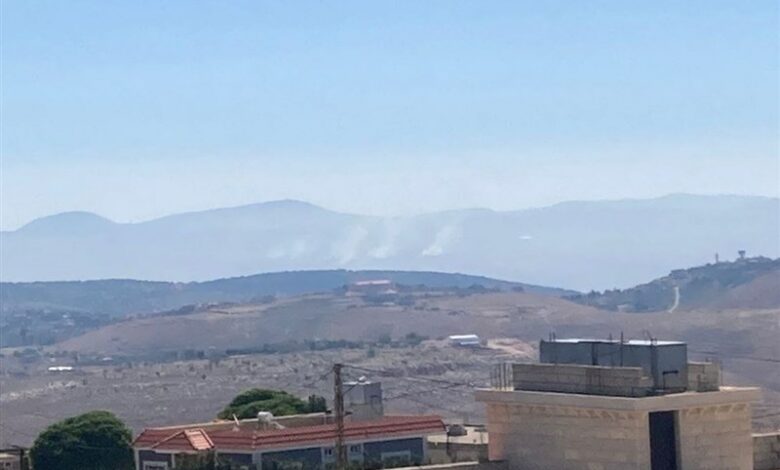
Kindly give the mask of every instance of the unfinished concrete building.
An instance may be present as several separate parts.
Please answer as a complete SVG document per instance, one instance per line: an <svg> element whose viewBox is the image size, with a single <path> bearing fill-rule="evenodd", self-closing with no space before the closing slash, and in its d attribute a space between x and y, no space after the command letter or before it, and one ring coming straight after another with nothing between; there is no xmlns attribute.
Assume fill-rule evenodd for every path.
<svg viewBox="0 0 780 470"><path fill-rule="evenodd" d="M681 342L589 340L582 339L554 340L541 342L539 364L505 364L496 372L493 388L477 391L477 399L487 405L490 459L507 461L508 468L520 470L554 469L569 470L751 470L753 466L753 446L751 432L751 403L759 399L759 389L720 386L719 366L709 363L690 363L687 359L687 346Z"/></svg>

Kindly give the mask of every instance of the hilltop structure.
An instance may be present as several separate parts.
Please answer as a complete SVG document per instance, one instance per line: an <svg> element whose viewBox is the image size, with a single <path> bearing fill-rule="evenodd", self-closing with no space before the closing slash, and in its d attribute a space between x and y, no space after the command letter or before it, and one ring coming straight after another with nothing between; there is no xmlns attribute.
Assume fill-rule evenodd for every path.
<svg viewBox="0 0 780 470"><path fill-rule="evenodd" d="M346 295L351 296L381 296L394 295L398 293L398 286L392 281L388 279L378 279L374 280L366 280L354 282L348 285Z"/></svg>
<svg viewBox="0 0 780 470"><path fill-rule="evenodd" d="M487 404L490 459L504 461L510 469L612 470L751 470L753 466L753 441L751 433L751 404L759 399L758 388L720 387L720 371L716 364L687 362L687 344L678 342L569 339L561 340L541 341L539 364L504 364L496 373L493 388L477 391L477 399Z"/></svg>

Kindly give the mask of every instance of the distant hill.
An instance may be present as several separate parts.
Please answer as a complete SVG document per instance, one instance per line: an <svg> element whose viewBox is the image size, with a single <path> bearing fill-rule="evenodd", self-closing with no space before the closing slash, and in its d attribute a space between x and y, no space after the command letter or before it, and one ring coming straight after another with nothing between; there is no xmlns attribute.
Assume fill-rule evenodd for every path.
<svg viewBox="0 0 780 470"><path fill-rule="evenodd" d="M139 223L116 223L94 214L75 212L40 218L14 231L1 232L3 261L0 272L3 281L42 281L100 279L135 279L181 281L199 281L264 272L322 269L373 269L479 273L491 277L583 290L627 287L658 276L679 265L697 265L711 260L714 253L735 253L740 249L773 257L779 256L780 199L742 196L697 196L681 194L643 200L569 202L537 209L501 212L483 209L456 210L401 217L380 217L340 213L297 201L281 201L174 215Z"/></svg>
<svg viewBox="0 0 780 470"><path fill-rule="evenodd" d="M761 257L753 257L730 262L723 262L686 269L673 270L669 275L629 289L618 289L565 296L570 300L582 304L609 310L618 310L628 312L644 312L683 309L705 308L712 309L764 309L780 307L780 259L772 259Z"/></svg>
<svg viewBox="0 0 780 470"><path fill-rule="evenodd" d="M565 290L510 282L484 277L450 273L399 271L363 271L329 270L270 273L202 282L180 283L127 280L105 280L58 282L2 283L0 291L1 312L6 313L27 311L82 312L109 316L166 311L194 304L259 301L268 296L287 296L312 293L329 292L355 281L385 279L407 286L425 285L430 288L466 288L474 285L490 289L507 290L522 290L542 294L558 296L573 293Z"/></svg>

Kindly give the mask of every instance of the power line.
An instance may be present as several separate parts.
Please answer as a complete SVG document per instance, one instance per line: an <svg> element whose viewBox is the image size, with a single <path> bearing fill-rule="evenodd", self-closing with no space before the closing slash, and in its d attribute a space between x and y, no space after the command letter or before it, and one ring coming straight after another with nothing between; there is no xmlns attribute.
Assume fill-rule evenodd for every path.
<svg viewBox="0 0 780 470"><path fill-rule="evenodd" d="M410 397L405 398L411 401L419 404L424 405L432 409L448 411L457 415L464 414L463 409L455 409L447 407L441 404L434 405L428 402L423 401L418 397Z"/></svg>
<svg viewBox="0 0 780 470"><path fill-rule="evenodd" d="M474 382L458 382L449 380L418 376L410 376L398 377L393 375L390 371L379 369L375 369L345 364L344 367L348 367L353 369L376 374L401 380L418 381L436 384L437 386L423 390L417 390L404 392L394 395L383 397L384 402L403 399L423 405L432 409L447 411L456 414L461 414L464 410L451 408L443 405L439 403L435 405L420 399L420 394L428 394L437 391L448 391L457 393L470 394L475 386ZM468 390L458 390L458 388L468 388Z"/></svg>
<svg viewBox="0 0 780 470"><path fill-rule="evenodd" d="M443 386L435 388L424 390L410 391L394 395L383 397L384 402L405 398L411 395L418 395L422 393L430 393L435 391L446 390L450 390L458 385L450 385L448 386ZM456 389L452 391L458 392ZM465 393L471 393L469 392L462 392Z"/></svg>
<svg viewBox="0 0 780 470"><path fill-rule="evenodd" d="M306 388L307 387L309 388L313 387L317 384L322 381L326 378L332 373L333 373L333 369L329 369L329 370L321 375L317 378L303 384L301 385Z"/></svg>
<svg viewBox="0 0 780 470"><path fill-rule="evenodd" d="M418 376L401 376L403 377L394 376L394 371L367 368L359 366L344 364L344 366L353 369L376 374L386 377L395 378L401 380L414 380L430 382L455 386L469 387L473 388L477 385L472 382L457 382L449 380Z"/></svg>
<svg viewBox="0 0 780 470"><path fill-rule="evenodd" d="M763 362L776 363L780 363L780 358L774 358L754 356L733 354L724 353L717 351L690 350L689 350L691 352L699 354L705 354L727 359L742 359Z"/></svg>

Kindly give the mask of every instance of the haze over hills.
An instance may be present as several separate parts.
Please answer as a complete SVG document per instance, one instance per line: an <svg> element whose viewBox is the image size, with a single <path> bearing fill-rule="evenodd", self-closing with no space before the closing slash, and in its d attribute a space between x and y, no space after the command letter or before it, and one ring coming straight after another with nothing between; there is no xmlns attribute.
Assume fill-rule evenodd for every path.
<svg viewBox="0 0 780 470"><path fill-rule="evenodd" d="M92 213L74 212L40 218L14 231L2 232L3 255L2 274L3 281L75 280L119 278L183 281L203 280L274 271L317 269L398 269L472 273L536 284L584 290L630 286L661 275L678 266L697 265L711 260L716 251L724 258L740 249L771 257L780 256L780 199L763 197L672 195L654 199L563 203L544 208L502 212L483 209L456 210L402 217L381 217L339 213L299 201L281 201L174 215L140 223L116 223Z"/></svg>
<svg viewBox="0 0 780 470"><path fill-rule="evenodd" d="M510 282L478 276L452 273L397 271L358 271L332 270L328 271L302 271L271 273L201 282L181 283L140 281L119 279L107 280L21 283L3 283L0 292L0 314L17 313L27 311L49 311L90 313L110 317L172 310L189 305L261 301L267 297L322 293L328 293L354 282L368 280L387 279L404 286L414 286L423 285L429 288L468 288L472 286L498 290L520 290L554 296L560 296L574 293L565 290Z"/></svg>

